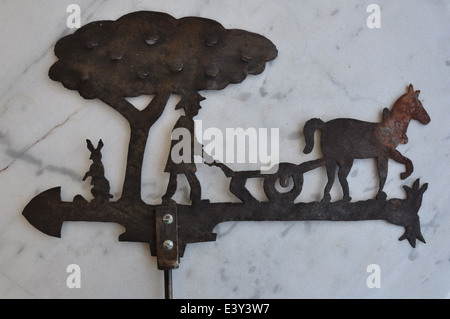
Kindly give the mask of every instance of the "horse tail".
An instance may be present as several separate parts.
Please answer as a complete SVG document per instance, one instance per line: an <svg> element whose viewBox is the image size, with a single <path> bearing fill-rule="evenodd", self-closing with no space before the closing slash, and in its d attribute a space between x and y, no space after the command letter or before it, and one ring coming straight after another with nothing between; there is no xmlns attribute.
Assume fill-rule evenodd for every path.
<svg viewBox="0 0 450 319"><path fill-rule="evenodd" d="M325 124L322 120L317 118L313 118L313 119L308 120L305 125L303 130L305 138L306 145L303 152L308 155L313 149L314 145L314 134L317 129L323 129L324 124Z"/></svg>

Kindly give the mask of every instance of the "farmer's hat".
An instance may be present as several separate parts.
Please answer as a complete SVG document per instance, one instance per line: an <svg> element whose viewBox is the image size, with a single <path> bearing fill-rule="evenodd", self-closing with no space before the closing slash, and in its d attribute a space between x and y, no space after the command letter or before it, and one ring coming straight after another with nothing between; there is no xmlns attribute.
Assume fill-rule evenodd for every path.
<svg viewBox="0 0 450 319"><path fill-rule="evenodd" d="M194 93L194 94L183 95L179 103L176 105L175 110L176 110L184 108L186 110L194 105L198 107L198 109L201 109L200 102L206 99L198 93Z"/></svg>

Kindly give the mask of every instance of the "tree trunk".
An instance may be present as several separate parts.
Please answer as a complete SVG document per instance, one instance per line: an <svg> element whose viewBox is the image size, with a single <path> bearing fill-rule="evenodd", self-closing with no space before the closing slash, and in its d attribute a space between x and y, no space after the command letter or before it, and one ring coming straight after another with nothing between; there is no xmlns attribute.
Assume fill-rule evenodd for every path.
<svg viewBox="0 0 450 319"><path fill-rule="evenodd" d="M134 200L138 201L141 200L141 184L142 166L149 129L144 128L144 129L130 125L131 129L126 168L126 173L123 186L122 195L120 200Z"/></svg>
<svg viewBox="0 0 450 319"><path fill-rule="evenodd" d="M141 197L142 170L143 163L146 145L149 133L149 131L155 122L159 119L163 112L167 102L170 96L170 92L165 92L156 95L145 109L140 112L140 115L136 121L129 121L131 132L129 144L126 169L126 173L123 186L121 201L133 201L137 202L142 200Z"/></svg>

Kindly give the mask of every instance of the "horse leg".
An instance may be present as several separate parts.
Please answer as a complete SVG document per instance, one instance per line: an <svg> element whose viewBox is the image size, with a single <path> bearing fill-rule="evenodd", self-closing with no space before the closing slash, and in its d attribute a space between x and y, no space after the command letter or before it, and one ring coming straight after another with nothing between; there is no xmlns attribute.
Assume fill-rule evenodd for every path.
<svg viewBox="0 0 450 319"><path fill-rule="evenodd" d="M388 158L386 157L378 157L377 160L378 171L379 179L379 189L376 198L378 200L385 200L387 196L385 192L383 192L384 185L387 177L388 171Z"/></svg>
<svg viewBox="0 0 450 319"><path fill-rule="evenodd" d="M351 197L349 195L349 188L347 178L353 164L353 159L350 160L341 162L338 163L339 167L338 176L341 186L343 190L343 200L348 202L351 201Z"/></svg>
<svg viewBox="0 0 450 319"><path fill-rule="evenodd" d="M330 194L329 194L334 182L335 177L336 163L335 161L329 161L326 165L327 175L328 181L326 185L324 190L324 194L323 198L321 202L330 202L331 198Z"/></svg>
<svg viewBox="0 0 450 319"><path fill-rule="evenodd" d="M404 164L406 168L405 172L402 172L400 175L401 179L403 180L410 176L412 174L413 170L413 164L411 160L404 156L398 151L394 149L390 149L389 156L394 160L399 163Z"/></svg>

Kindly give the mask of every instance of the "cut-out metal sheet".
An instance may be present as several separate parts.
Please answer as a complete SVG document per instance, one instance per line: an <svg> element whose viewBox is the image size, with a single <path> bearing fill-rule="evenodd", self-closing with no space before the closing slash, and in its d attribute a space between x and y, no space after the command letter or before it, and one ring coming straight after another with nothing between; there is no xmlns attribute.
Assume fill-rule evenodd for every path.
<svg viewBox="0 0 450 319"><path fill-rule="evenodd" d="M411 84L390 109L384 109L382 121L370 123L352 119L338 119L327 122L317 119L307 120L304 127L305 153L311 152L314 145L314 132L319 129L322 133L320 143L324 157L299 164L279 163L277 172L235 171L223 163L204 157L211 170L221 169L230 180L230 192L242 201L238 203L212 203L202 198L201 185L196 176L196 165L193 161L178 163L168 160L165 171L170 174L169 183L161 205L149 205L141 200L141 179L143 159L149 131L160 117L171 94L181 94L181 99L176 108L185 111L175 126L185 128L191 133L192 154L196 144L193 120L201 108L202 97L198 92L204 90L221 90L231 83L240 83L250 74L256 75L263 72L267 62L275 59L278 53L274 44L264 36L241 30L229 30L213 20L193 17L177 19L163 13L143 11L129 14L116 21L101 21L88 24L72 34L59 40L54 50L58 60L50 69L49 76L71 90L76 90L86 99L99 99L121 114L129 123L131 131L122 196L113 202L101 157L101 149L108 146L99 141L96 148L89 139L86 144L91 152L92 165L83 179L91 179L93 200L89 201L78 195L70 202L61 201L60 188L56 187L39 194L25 207L23 214L34 227L51 236L60 237L63 223L67 221L113 222L124 226L126 230L118 240L150 243L151 254L171 261L160 263L162 269L178 268L178 258L183 256L187 244L215 240L214 226L229 221L292 221L315 220L340 221L381 220L404 227L405 232L399 239L406 239L415 248L416 239L425 242L421 233L418 213L427 184L421 185L418 179L412 185L404 186L406 199L388 199L383 190L388 170L388 159L393 159L407 167L400 177L404 179L413 173L413 162L395 150L400 143L407 143L406 132L410 121L415 120L428 125L430 119ZM355 159L372 158L378 160L379 190L376 198L352 203L347 178ZM325 166L328 178L322 201L318 202L295 202L304 187L303 173ZM176 177L180 174L186 175L190 186L191 205L177 204L172 198L177 188ZM254 198L245 185L249 178L262 178L267 201L260 201ZM140 95L154 95L147 107L142 110L137 109L125 99ZM338 167L338 180L343 190L343 199L331 201L330 190ZM171 240L165 240L157 235L174 236ZM277 191L277 182L287 191ZM288 181L292 177L293 187L288 189ZM163 251L172 249L176 244L176 253ZM172 217L168 212L177 212Z"/></svg>

